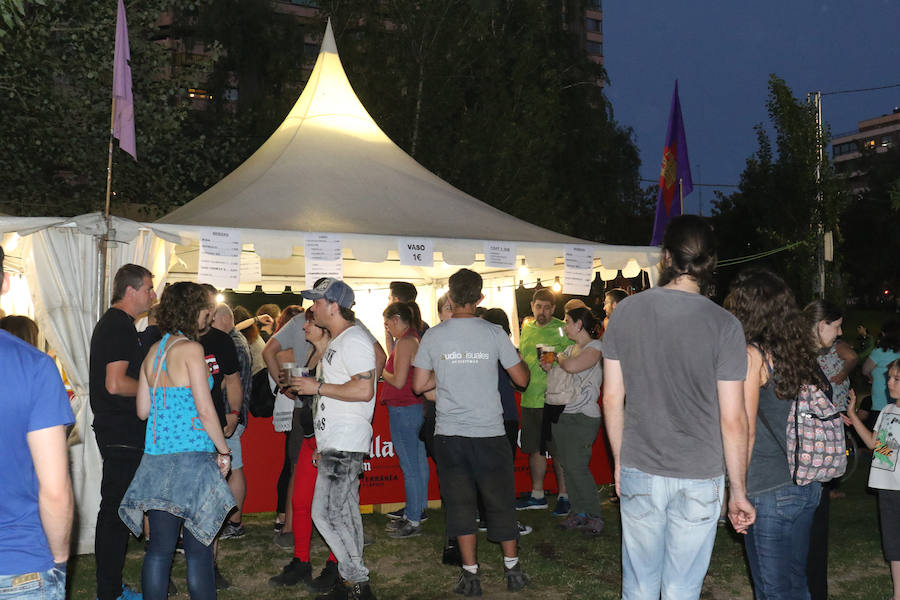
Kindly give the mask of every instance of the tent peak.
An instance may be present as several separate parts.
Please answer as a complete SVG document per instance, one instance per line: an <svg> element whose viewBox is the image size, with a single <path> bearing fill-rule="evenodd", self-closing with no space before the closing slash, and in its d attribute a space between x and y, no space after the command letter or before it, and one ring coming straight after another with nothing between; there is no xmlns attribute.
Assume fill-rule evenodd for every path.
<svg viewBox="0 0 900 600"><path fill-rule="evenodd" d="M320 53L330 53L337 54L337 48L330 17L329 17L327 21L326 29L324 34L322 43L320 49Z"/></svg>

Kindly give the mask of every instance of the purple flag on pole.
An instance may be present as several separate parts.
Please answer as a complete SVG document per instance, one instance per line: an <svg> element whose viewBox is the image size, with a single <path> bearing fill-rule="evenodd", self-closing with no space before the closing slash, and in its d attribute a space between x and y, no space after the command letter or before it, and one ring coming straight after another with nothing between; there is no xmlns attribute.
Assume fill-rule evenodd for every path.
<svg viewBox="0 0 900 600"><path fill-rule="evenodd" d="M658 195L654 227L651 245L660 245L665 231L670 219L681 215L683 210L682 201L693 189L684 128L678 92L678 83L676 79L671 107L667 133L660 174Z"/></svg>
<svg viewBox="0 0 900 600"><path fill-rule="evenodd" d="M115 101L115 110L113 118L113 137L118 138L120 148L131 155L137 160L136 151L131 69L129 64L130 58L127 23L123 0L118 0L117 20L115 42L113 85L113 97Z"/></svg>

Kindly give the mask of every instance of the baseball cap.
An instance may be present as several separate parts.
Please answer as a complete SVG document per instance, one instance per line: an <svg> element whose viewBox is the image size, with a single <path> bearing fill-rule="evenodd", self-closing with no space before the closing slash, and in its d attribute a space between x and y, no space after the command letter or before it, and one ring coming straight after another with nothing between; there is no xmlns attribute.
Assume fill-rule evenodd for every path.
<svg viewBox="0 0 900 600"><path fill-rule="evenodd" d="M348 309L352 307L355 301L354 292L348 285L341 280L332 278L323 278L314 288L301 291L302 298L313 300L324 298L329 301L338 303L341 306Z"/></svg>

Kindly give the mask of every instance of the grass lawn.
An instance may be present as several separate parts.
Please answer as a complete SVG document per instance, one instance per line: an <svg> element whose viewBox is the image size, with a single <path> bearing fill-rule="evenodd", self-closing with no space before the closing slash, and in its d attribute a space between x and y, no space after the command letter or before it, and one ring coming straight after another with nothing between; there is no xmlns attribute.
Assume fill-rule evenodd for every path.
<svg viewBox="0 0 900 600"><path fill-rule="evenodd" d="M608 529L598 538L556 529L557 520L546 510L520 511L519 520L534 527L534 533L522 538L520 555L526 572L532 577L532 585L520 594L506 592L499 547L479 533L479 555L484 593L486 597L611 599L619 597L620 575L620 525L617 505L603 503ZM831 598L866 600L890 596L890 572L881 555L875 496L865 491L869 465L864 462L850 479L841 485L846 498L832 500L829 584ZM378 514L363 516L365 530L376 537L376 543L365 549L365 561L371 572L372 587L379 599L425 599L458 597L451 592L459 569L440 564L443 535L443 518L440 510L430 510L424 536L403 540L390 539L383 530L388 518ZM273 600L312 596L302 588L272 588L267 585L268 578L280 572L293 556L272 543L273 514L245 515L244 522L248 535L240 540L227 540L220 543L219 566L233 587L219 594L225 600ZM753 599L741 539L729 529L720 526L702 598L746 600ZM94 599L94 555L81 555L69 561L70 599ZM139 588L143 543L132 539L125 569L125 582ZM176 554L173 570L179 593L175 599L187 599L184 557ZM327 553L323 543L315 537L312 550L314 574L323 566ZM599 491L606 499L608 489Z"/></svg>

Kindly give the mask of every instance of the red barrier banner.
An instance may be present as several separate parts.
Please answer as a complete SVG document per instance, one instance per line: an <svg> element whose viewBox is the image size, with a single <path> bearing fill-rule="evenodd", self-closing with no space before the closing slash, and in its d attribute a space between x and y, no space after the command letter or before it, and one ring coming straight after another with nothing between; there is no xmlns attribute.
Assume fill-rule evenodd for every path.
<svg viewBox="0 0 900 600"><path fill-rule="evenodd" d="M284 462L285 434L275 432L270 418L257 418L250 416L250 421L242 439L242 449L247 489L244 512L251 513L276 511L276 484ZM390 435L387 407L377 404L373 420L373 437L369 460L365 461L360 490L360 503L364 505L402 503L405 497L402 473ZM597 484L612 483L611 463L608 452L605 433L602 428L594 444L590 467ZM531 490L531 483L528 456L517 450L514 465L516 494ZM430 464L429 491L428 500L440 499L438 481L433 460ZM558 488L552 468L548 468L545 483L545 490L554 494Z"/></svg>

